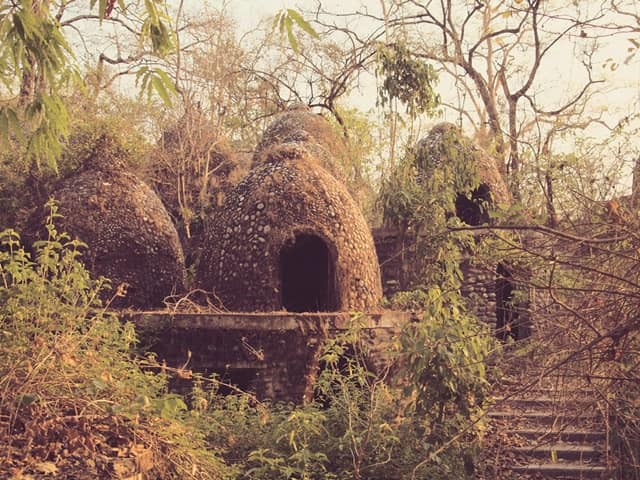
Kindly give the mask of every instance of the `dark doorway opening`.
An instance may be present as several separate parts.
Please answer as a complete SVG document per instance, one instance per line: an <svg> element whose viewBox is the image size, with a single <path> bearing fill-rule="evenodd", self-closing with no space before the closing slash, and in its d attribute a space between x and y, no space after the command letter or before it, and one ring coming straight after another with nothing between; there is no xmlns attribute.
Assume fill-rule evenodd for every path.
<svg viewBox="0 0 640 480"><path fill-rule="evenodd" d="M515 287L511 273L504 264L499 263L496 270L497 277L495 286L496 290L496 337L503 342L510 338L514 340L519 340L528 336L520 324L519 311L515 302Z"/></svg>
<svg viewBox="0 0 640 480"><path fill-rule="evenodd" d="M280 253L281 295L283 308L291 312L306 312L335 311L339 309L336 284L334 259L325 241L316 235L308 234L300 234L295 237L295 240L284 245Z"/></svg>
<svg viewBox="0 0 640 480"><path fill-rule="evenodd" d="M462 221L471 226L477 226L489 223L489 207L491 200L491 192L489 186L485 184L482 184L472 192L470 197L461 193L457 194L455 203L456 215Z"/></svg>

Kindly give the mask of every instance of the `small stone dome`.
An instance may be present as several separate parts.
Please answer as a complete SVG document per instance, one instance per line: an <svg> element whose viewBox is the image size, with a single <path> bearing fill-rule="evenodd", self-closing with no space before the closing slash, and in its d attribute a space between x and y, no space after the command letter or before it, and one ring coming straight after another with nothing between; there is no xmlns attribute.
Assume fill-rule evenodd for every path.
<svg viewBox="0 0 640 480"><path fill-rule="evenodd" d="M490 210L498 204L507 205L511 204L511 196L494 159L468 139L458 127L450 123L443 122L433 127L427 136L417 143L415 153L418 183L424 183L426 178L447 165L453 168L458 179L454 181L453 187L457 190L455 201L455 212L450 212L468 225L477 226L491 223Z"/></svg>
<svg viewBox="0 0 640 480"><path fill-rule="evenodd" d="M63 216L59 221L59 229L64 231L88 244L88 251L84 252L82 259L94 277L103 276L109 278L114 288L123 283L128 284L126 297L115 299L112 305L120 307L154 308L163 306L163 299L167 296L183 290L185 273L183 253L176 230L159 198L151 189L134 175L125 171L117 158L110 158L109 149L104 147L94 152L93 157L85 161L84 168L74 175L64 180L53 195L59 207L59 213ZM104 295L105 299L110 299L114 292L108 290ZM36 227L32 221L31 230L35 231Z"/></svg>
<svg viewBox="0 0 640 480"><path fill-rule="evenodd" d="M276 119L269 125L255 151L252 162L251 169L261 163L266 152L273 146L284 144L303 145L312 156L319 160L322 166L337 179L344 181L345 177L343 166L347 152L343 139L334 130L326 119L322 115L313 113L306 105L297 105L278 115Z"/></svg>
<svg viewBox="0 0 640 480"><path fill-rule="evenodd" d="M227 309L243 311L341 311L373 309L378 306L382 295L379 266L371 234L363 216L344 186L323 168L324 163L302 146L290 143L264 150L262 160L228 196L215 224L209 227L198 272L199 286L215 293Z"/></svg>
<svg viewBox="0 0 640 480"><path fill-rule="evenodd" d="M450 161L450 156L459 154L461 158L471 158L477 168L481 184L486 186L491 193L494 202L507 205L511 203L511 196L497 165L496 160L466 137L457 125L447 122L442 122L434 126L429 132L427 136L418 142L416 149L419 170L427 170L431 168L436 168L444 162Z"/></svg>

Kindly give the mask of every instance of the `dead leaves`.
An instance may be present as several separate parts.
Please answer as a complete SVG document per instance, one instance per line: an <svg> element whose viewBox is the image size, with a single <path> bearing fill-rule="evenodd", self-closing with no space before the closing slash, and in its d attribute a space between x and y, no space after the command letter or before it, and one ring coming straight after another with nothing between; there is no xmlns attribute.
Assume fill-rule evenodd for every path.
<svg viewBox="0 0 640 480"><path fill-rule="evenodd" d="M16 480L28 480L44 478L75 478L79 479L102 478L136 479L141 478L140 474L154 468L153 449L141 441L131 425L126 425L122 418L109 415L75 415L46 417L42 410L31 409L21 412L21 417L15 419L10 435L7 422L0 422L0 456L2 460L0 468L0 477Z"/></svg>

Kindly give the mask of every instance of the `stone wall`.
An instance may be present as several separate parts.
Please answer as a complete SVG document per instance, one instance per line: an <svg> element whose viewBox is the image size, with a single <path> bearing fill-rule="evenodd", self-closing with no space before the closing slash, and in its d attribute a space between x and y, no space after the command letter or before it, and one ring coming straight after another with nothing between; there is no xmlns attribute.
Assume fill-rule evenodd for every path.
<svg viewBox="0 0 640 480"><path fill-rule="evenodd" d="M409 235L402 240L396 230L380 228L373 231L374 240L378 257L380 262L384 294L388 297L401 290L410 288L411 268L414 263L411 259L415 254L415 237ZM497 315L496 302L496 295L498 275L496 272L498 265L477 265L468 258L462 262L461 268L464 278L461 288L462 294L467 298L470 309L480 320L495 328ZM529 302L516 306L518 323L514 328L518 328L517 338L524 338L530 335L531 328L530 323Z"/></svg>
<svg viewBox="0 0 640 480"><path fill-rule="evenodd" d="M235 385L245 391L253 392L257 398L301 402L311 398L318 370L323 340L349 328L350 316L344 313L326 314L246 313L194 314L161 313L136 313L128 316L135 324L145 350L155 352L159 360L174 368L180 367L207 375L215 373L222 382ZM390 340L401 324L409 320L409 315L398 312L387 312L379 314L367 314L364 319L363 337L370 348L371 358L367 359L373 369L381 369L384 363L385 342ZM175 387L189 389L188 383Z"/></svg>
<svg viewBox="0 0 640 480"><path fill-rule="evenodd" d="M475 265L468 259L462 262L461 268L464 278L461 288L461 292L466 299L471 310L479 319L493 327L496 325L496 277L495 268L491 269L486 266L481 266Z"/></svg>

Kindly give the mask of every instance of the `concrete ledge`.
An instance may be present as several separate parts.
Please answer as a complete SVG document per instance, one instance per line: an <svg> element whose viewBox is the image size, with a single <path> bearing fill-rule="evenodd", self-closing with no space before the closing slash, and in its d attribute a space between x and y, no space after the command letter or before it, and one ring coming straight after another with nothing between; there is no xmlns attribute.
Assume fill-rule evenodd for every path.
<svg viewBox="0 0 640 480"><path fill-rule="evenodd" d="M380 329L397 328L412 319L412 314L405 312L389 311L359 314L351 314L346 312L326 313L252 312L200 313L173 313L168 311L138 312L124 311L121 318L130 320L137 326L143 329L178 329L227 330L278 331L290 330L301 331L336 331L349 329L352 318L356 319L367 329Z"/></svg>
<svg viewBox="0 0 640 480"><path fill-rule="evenodd" d="M362 340L370 346L368 362L373 366L384 363L388 344L404 324L412 320L412 315L404 312L389 311L360 314L338 313L240 312L210 313L176 313L168 311L138 312L123 311L119 316L134 323L144 349L153 352L170 367L181 368L184 364L193 371L206 375L214 374L244 390L254 392L258 398L299 402L312 397L324 340L345 331L354 323L362 328ZM175 387L189 389L188 384Z"/></svg>

